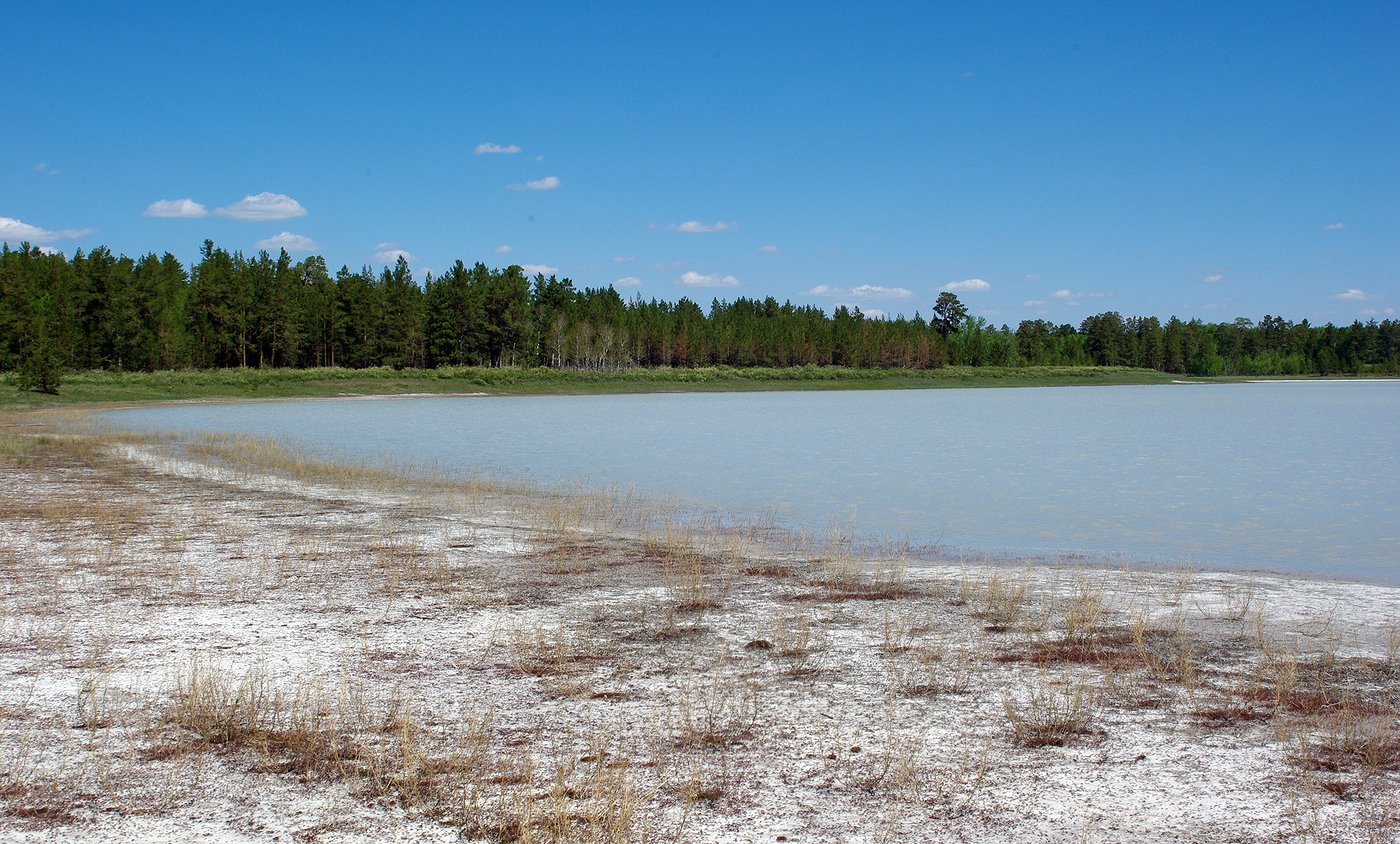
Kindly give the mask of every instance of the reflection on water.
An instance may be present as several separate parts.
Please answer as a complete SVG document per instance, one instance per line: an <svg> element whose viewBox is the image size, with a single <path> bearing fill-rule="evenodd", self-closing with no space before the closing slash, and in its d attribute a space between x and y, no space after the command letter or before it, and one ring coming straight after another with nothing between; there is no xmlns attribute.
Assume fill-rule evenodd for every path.
<svg viewBox="0 0 1400 844"><path fill-rule="evenodd" d="M208 429L280 435L368 457L389 455L546 482L614 485L748 514L774 511L784 524L816 526L837 518L861 531L995 554L1076 554L1232 568L1265 568L1400 582L1400 382L1313 382L1175 386L888 391L334 400L149 408L109 414L124 424L170 429Z"/></svg>

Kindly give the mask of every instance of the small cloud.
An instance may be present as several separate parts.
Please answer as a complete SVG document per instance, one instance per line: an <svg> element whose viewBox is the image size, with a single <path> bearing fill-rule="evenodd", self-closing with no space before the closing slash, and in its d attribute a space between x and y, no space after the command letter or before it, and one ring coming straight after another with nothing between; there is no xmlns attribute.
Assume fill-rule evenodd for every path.
<svg viewBox="0 0 1400 844"><path fill-rule="evenodd" d="M863 315L869 318L882 319L886 317L887 313L883 310L876 308L871 308L869 309L862 309Z"/></svg>
<svg viewBox="0 0 1400 844"><path fill-rule="evenodd" d="M499 254L507 254L513 252L513 247L508 244L503 244L494 251Z"/></svg>
<svg viewBox="0 0 1400 844"><path fill-rule="evenodd" d="M1377 295L1369 294L1362 290L1353 288L1340 293L1333 294L1330 298L1343 301L1374 301L1383 297Z"/></svg>
<svg viewBox="0 0 1400 844"><path fill-rule="evenodd" d="M46 162L39 162L34 165L33 168L35 172L47 175L58 175L61 171L58 169L51 166Z"/></svg>
<svg viewBox="0 0 1400 844"><path fill-rule="evenodd" d="M677 283L690 287L734 287L740 284L739 280L731 275L720 276L716 275L705 275L692 271L688 271L679 278Z"/></svg>
<svg viewBox="0 0 1400 844"><path fill-rule="evenodd" d="M258 241L256 248L269 251L284 250L290 253L295 252L311 252L321 248L315 241L307 237L289 232L284 231L277 235Z"/></svg>
<svg viewBox="0 0 1400 844"><path fill-rule="evenodd" d="M851 289L851 295L855 298L863 299L884 298L908 298L913 296L913 292L909 289L876 285L863 284Z"/></svg>
<svg viewBox="0 0 1400 844"><path fill-rule="evenodd" d="M41 245L36 248L42 255L57 255L61 254L58 250L49 246Z"/></svg>
<svg viewBox="0 0 1400 844"><path fill-rule="evenodd" d="M1032 282L1040 280L1042 275L1037 273L1032 274L1027 274L1023 276L1023 280L1028 282Z"/></svg>
<svg viewBox="0 0 1400 844"><path fill-rule="evenodd" d="M530 181L520 184L511 184L508 189L519 191L547 191L556 189L562 185L562 181L557 176L549 176L542 179Z"/></svg>
<svg viewBox="0 0 1400 844"><path fill-rule="evenodd" d="M0 217L0 241L16 244L27 242L39 244L60 240L78 238L95 232L96 228L70 229L52 231L28 224L16 218Z"/></svg>
<svg viewBox="0 0 1400 844"><path fill-rule="evenodd" d="M635 261L635 256L616 256L612 258L613 262L618 263L623 263Z"/></svg>
<svg viewBox="0 0 1400 844"><path fill-rule="evenodd" d="M782 252L781 248L776 245L769 244L769 245L760 246L757 251L761 253L776 254Z"/></svg>
<svg viewBox="0 0 1400 844"><path fill-rule="evenodd" d="M521 264L521 269L528 275L535 275L556 276L559 272L559 268L547 265L539 264Z"/></svg>
<svg viewBox="0 0 1400 844"><path fill-rule="evenodd" d="M1059 300L1068 301L1072 304L1081 299L1090 299L1107 298L1110 294L1102 292L1077 292L1062 288L1052 293L1050 298Z"/></svg>
<svg viewBox="0 0 1400 844"><path fill-rule="evenodd" d="M150 204L143 212L143 216L161 218L187 218L192 219L206 217L209 213L205 206L188 198L170 200L158 200Z"/></svg>
<svg viewBox="0 0 1400 844"><path fill-rule="evenodd" d="M850 288L838 288L823 284L805 291L806 295L825 297L832 297L862 301L866 300L897 299L909 298L913 296L913 291L904 288L865 284Z"/></svg>
<svg viewBox="0 0 1400 844"><path fill-rule="evenodd" d="M1022 307L1029 308L1036 308L1046 306L1046 301L1044 300L1030 299L1032 300L1027 300L1022 303Z"/></svg>
<svg viewBox="0 0 1400 844"><path fill-rule="evenodd" d="M966 292L985 291L990 289L991 285L983 279L976 278L956 282L952 282L944 286L940 289L953 292Z"/></svg>
<svg viewBox="0 0 1400 844"><path fill-rule="evenodd" d="M1208 275L1202 278L1202 282L1208 284L1217 284L1224 280L1224 275L1219 273Z"/></svg>
<svg viewBox="0 0 1400 844"><path fill-rule="evenodd" d="M386 264L396 264L399 258L403 258L407 263L415 263L418 259L410 253L403 249L395 242L382 242L375 246L375 251L372 257L375 261Z"/></svg>
<svg viewBox="0 0 1400 844"><path fill-rule="evenodd" d="M1323 226L1323 230L1332 231L1342 230L1346 228L1345 224L1340 222L1336 222Z"/></svg>
<svg viewBox="0 0 1400 844"><path fill-rule="evenodd" d="M485 142L477 145L474 151L474 155L495 154L516 154L522 151L520 146L512 144L505 146L489 142Z"/></svg>
<svg viewBox="0 0 1400 844"><path fill-rule="evenodd" d="M1360 311L1360 316L1394 318L1398 314L1395 308L1388 307L1380 310L1368 308ZM46 249L46 247L41 247L41 250Z"/></svg>
<svg viewBox="0 0 1400 844"><path fill-rule="evenodd" d="M236 219L254 221L266 221L286 219L306 216L307 212L296 200L286 195L267 192L263 192L255 195L249 195L239 202L213 211L214 215Z"/></svg>
<svg viewBox="0 0 1400 844"><path fill-rule="evenodd" d="M668 227L674 231L689 233L709 233L725 231L737 227L738 223L732 222L718 221L712 224L706 224L696 220L690 220L677 224L672 224Z"/></svg>
<svg viewBox="0 0 1400 844"><path fill-rule="evenodd" d="M638 278L631 276L616 279L611 285L616 288L621 287L637 287L642 285L642 281Z"/></svg>

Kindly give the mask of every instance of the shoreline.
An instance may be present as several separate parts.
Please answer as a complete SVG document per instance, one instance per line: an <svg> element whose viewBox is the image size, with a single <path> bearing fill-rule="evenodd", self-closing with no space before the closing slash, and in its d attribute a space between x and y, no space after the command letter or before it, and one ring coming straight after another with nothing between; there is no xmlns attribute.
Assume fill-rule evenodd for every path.
<svg viewBox="0 0 1400 844"><path fill-rule="evenodd" d="M223 841L536 840L884 840L1166 840L1171 841L1380 840L1400 829L1400 589L1232 574L988 566L952 559L924 566L895 556L864 558L839 534L808 548L756 531L678 523L618 497L539 495L426 474L321 462L261 441L226 437L186 446L133 435L60 435L8 460L0 596L0 803L15 841L214 836Z"/></svg>
<svg viewBox="0 0 1400 844"><path fill-rule="evenodd" d="M251 399L336 397L344 393L391 396L406 393L443 394L485 392L492 395L595 394L650 392L682 392L895 389L953 389L1000 387L1166 384L1172 375L1127 367L1078 367L946 367L934 370L852 369L833 367L752 368L704 367L678 369L573 370L470 367L423 370L368 369L163 371L152 373L83 372L70 374L55 396L0 392L0 406L41 407L116 402L141 403L193 399Z"/></svg>
<svg viewBox="0 0 1400 844"><path fill-rule="evenodd" d="M854 538L862 548L913 542L916 547L908 552L911 558L957 559L1019 566L1029 561L1037 565L1067 565L1094 568L1174 569L1190 568L1206 572L1232 572L1314 580L1320 582L1350 582L1389 587L1400 586L1400 575L1388 574L1369 557L1365 565L1346 567L1339 556L1311 558L1318 568L1279 568L1260 561L1257 547L1253 554L1217 553L1213 559L1205 543L1182 549L1144 547L1127 550L1080 547L1058 547L1042 544L1011 546L944 541L942 534L924 539L888 533L874 528ZM332 396L301 398L219 399L182 400L139 404L107 404L70 409L76 412L99 414L108 411L138 410L164 407L217 406L227 404L257 404L296 401L382 401L394 399L489 398L504 394L478 392L458 394L385 394L370 396ZM687 501L680 505L692 519L764 520L763 511L745 513L698 501ZM783 528L793 533L810 535L840 521L836 516L805 516L785 523ZM524 483L553 495L587 491L587 486L567 479L551 483L511 477L508 483ZM361 460L339 453L337 459ZM309 454L316 451L316 445L306 445ZM1344 570L1328 570L1328 564ZM669 500L675 495L660 493ZM140 430L139 422L131 429Z"/></svg>

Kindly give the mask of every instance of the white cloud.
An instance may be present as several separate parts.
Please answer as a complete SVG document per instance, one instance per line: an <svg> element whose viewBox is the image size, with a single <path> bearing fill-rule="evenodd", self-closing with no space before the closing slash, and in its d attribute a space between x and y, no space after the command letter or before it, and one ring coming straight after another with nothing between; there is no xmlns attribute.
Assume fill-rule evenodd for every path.
<svg viewBox="0 0 1400 844"><path fill-rule="evenodd" d="M776 254L782 252L781 248L776 245L768 244L759 247L757 251L763 253Z"/></svg>
<svg viewBox="0 0 1400 844"><path fill-rule="evenodd" d="M528 275L532 275L541 274L547 276L554 276L559 274L559 268L547 265L539 264L521 264L521 269Z"/></svg>
<svg viewBox="0 0 1400 844"><path fill-rule="evenodd" d="M1362 290L1353 288L1333 295L1330 297L1335 300L1350 301L1374 301L1383 298L1378 295L1368 294Z"/></svg>
<svg viewBox="0 0 1400 844"><path fill-rule="evenodd" d="M143 212L143 216L162 218L201 218L207 216L209 212L203 204L195 202L190 198L169 200L158 200L150 204Z"/></svg>
<svg viewBox="0 0 1400 844"><path fill-rule="evenodd" d="M48 175L56 175L62 172L58 169L53 167L46 162L39 162L33 166L34 171Z"/></svg>
<svg viewBox="0 0 1400 844"><path fill-rule="evenodd" d="M37 247L37 250L44 255L57 255L61 254L58 250L52 247L42 245Z"/></svg>
<svg viewBox="0 0 1400 844"><path fill-rule="evenodd" d="M1045 300L1030 299L1023 302L1022 307L1031 308L1036 308L1045 306L1046 302Z"/></svg>
<svg viewBox="0 0 1400 844"><path fill-rule="evenodd" d="M1103 298L1107 298L1109 294L1102 292L1077 292L1062 288L1052 293L1050 298L1061 300L1073 301L1088 298L1092 299Z"/></svg>
<svg viewBox="0 0 1400 844"><path fill-rule="evenodd" d="M628 256L616 256L612 258L613 262L618 263L622 263L636 261L635 256L626 255Z"/></svg>
<svg viewBox="0 0 1400 844"><path fill-rule="evenodd" d="M631 276L620 278L611 283L614 288L622 287L637 287L642 285L642 281L638 278Z"/></svg>
<svg viewBox="0 0 1400 844"><path fill-rule="evenodd" d="M940 289L953 292L966 292L985 291L990 289L991 285L983 279L976 278L956 282L952 282L945 285Z"/></svg>
<svg viewBox="0 0 1400 844"><path fill-rule="evenodd" d="M689 220L678 224L672 224L668 227L674 231L689 233L709 233L725 231L733 228L737 228L738 224L733 222L718 221L712 224L706 224L696 220Z"/></svg>
<svg viewBox="0 0 1400 844"><path fill-rule="evenodd" d="M1037 281L1041 279L1041 274L1035 273L1030 274L1025 274L1022 280L1030 282Z"/></svg>
<svg viewBox="0 0 1400 844"><path fill-rule="evenodd" d="M522 151L520 146L512 144L505 146L489 142L485 142L477 145L474 151L474 155L493 154L516 154Z"/></svg>
<svg viewBox="0 0 1400 844"><path fill-rule="evenodd" d="M392 242L383 242L375 246L376 251L372 256L373 260L385 264L396 264L401 256L407 263L415 263L418 259L406 250L399 248L399 244Z"/></svg>
<svg viewBox="0 0 1400 844"><path fill-rule="evenodd" d="M863 299L894 298L908 298L913 296L913 292L909 289L876 285L863 284L851 289L851 294L854 298Z"/></svg>
<svg viewBox="0 0 1400 844"><path fill-rule="evenodd" d="M1333 231L1345 229L1345 224L1340 222L1336 222L1323 226L1324 230Z"/></svg>
<svg viewBox="0 0 1400 844"><path fill-rule="evenodd" d="M286 195L267 192L263 192L255 195L249 195L238 202L214 211L214 215L236 219L255 221L266 221L287 219L306 216L307 212L296 200Z"/></svg>
<svg viewBox="0 0 1400 844"><path fill-rule="evenodd" d="M0 241L18 244L27 241L36 244L45 243L58 240L78 238L96 232L95 228L57 230L53 231L27 224L16 218L0 217Z"/></svg>
<svg viewBox="0 0 1400 844"><path fill-rule="evenodd" d="M863 317L878 319L886 317L887 313L883 310L878 308L869 308L863 307L858 303L846 301L840 301L833 303L833 309L845 308L851 311L859 309Z"/></svg>
<svg viewBox="0 0 1400 844"><path fill-rule="evenodd" d="M1224 280L1224 275L1219 273L1208 275L1202 278L1202 282L1208 284L1217 284Z"/></svg>
<svg viewBox="0 0 1400 844"><path fill-rule="evenodd" d="M503 244L494 251L499 254L507 254L513 252L513 247L508 244Z"/></svg>
<svg viewBox="0 0 1400 844"><path fill-rule="evenodd" d="M270 252L284 249L288 252L311 252L320 248L318 244L310 238L286 231L284 231L277 235L258 241L256 248Z"/></svg>
<svg viewBox="0 0 1400 844"><path fill-rule="evenodd" d="M557 176L549 176L538 180L528 181L522 184L513 184L508 187L512 190L521 191L547 191L556 189L562 185L562 181Z"/></svg>
<svg viewBox="0 0 1400 844"><path fill-rule="evenodd" d="M677 283L691 287L734 287L740 284L739 280L731 275L720 276L716 275L705 275L692 271L688 271L679 278Z"/></svg>
<svg viewBox="0 0 1400 844"><path fill-rule="evenodd" d="M1359 315L1370 317L1381 317L1392 318L1396 317L1397 313L1396 309L1388 307L1380 310L1367 308L1361 311ZM41 247L41 250L46 249L46 247Z"/></svg>
<svg viewBox="0 0 1400 844"><path fill-rule="evenodd" d="M864 284L853 288L838 288L823 284L806 291L806 295L825 297L834 297L857 300L898 299L913 297L913 291L903 288Z"/></svg>

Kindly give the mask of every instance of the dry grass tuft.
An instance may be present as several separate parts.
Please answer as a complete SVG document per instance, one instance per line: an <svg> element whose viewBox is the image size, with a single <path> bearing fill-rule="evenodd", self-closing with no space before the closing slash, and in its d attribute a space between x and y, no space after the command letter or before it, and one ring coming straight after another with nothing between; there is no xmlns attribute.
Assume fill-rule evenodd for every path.
<svg viewBox="0 0 1400 844"><path fill-rule="evenodd" d="M1026 607L1028 588L1028 581L1024 576L1008 582L1001 574L994 574L978 587L970 589L965 582L963 602L973 607L973 616L986 621L986 629L990 632L1004 632L1010 630L1019 622Z"/></svg>
<svg viewBox="0 0 1400 844"><path fill-rule="evenodd" d="M1090 734L1098 714L1099 700L1099 689L1084 682L1071 680L1050 680L1043 674L1026 684L1024 696L1017 698L1007 695L1003 695L1003 708L1017 744L1026 747L1061 746L1080 736Z"/></svg>

